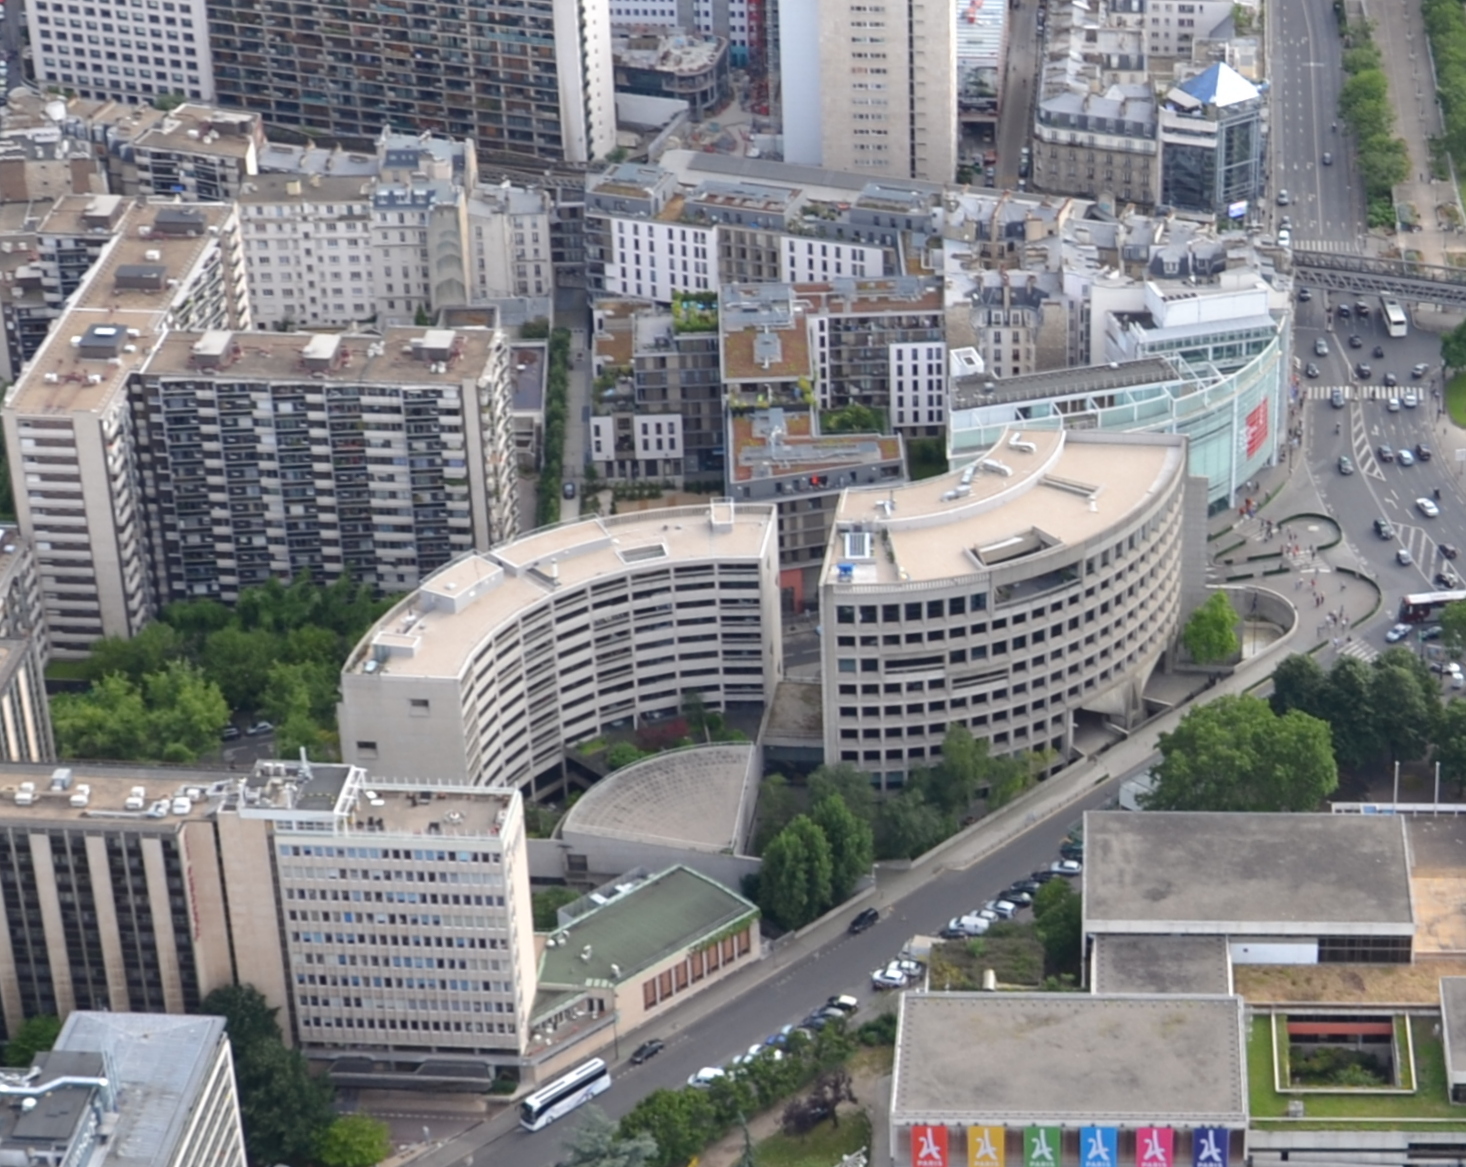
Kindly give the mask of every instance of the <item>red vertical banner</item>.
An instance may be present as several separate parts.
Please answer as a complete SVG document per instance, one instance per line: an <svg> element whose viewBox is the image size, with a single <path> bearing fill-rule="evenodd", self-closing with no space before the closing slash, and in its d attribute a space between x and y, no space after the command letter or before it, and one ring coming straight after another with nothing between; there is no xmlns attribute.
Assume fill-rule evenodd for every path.
<svg viewBox="0 0 1466 1167"><path fill-rule="evenodd" d="M912 1167L949 1167L948 1144L948 1132L945 1126L917 1125L912 1127Z"/></svg>
<svg viewBox="0 0 1466 1167"><path fill-rule="evenodd" d="M1268 401L1265 399L1246 416L1246 449L1248 458L1254 456L1265 444L1269 435L1269 416Z"/></svg>
<svg viewBox="0 0 1466 1167"><path fill-rule="evenodd" d="M1173 1128L1143 1127L1137 1129L1136 1152L1136 1167L1174 1167L1174 1132Z"/></svg>

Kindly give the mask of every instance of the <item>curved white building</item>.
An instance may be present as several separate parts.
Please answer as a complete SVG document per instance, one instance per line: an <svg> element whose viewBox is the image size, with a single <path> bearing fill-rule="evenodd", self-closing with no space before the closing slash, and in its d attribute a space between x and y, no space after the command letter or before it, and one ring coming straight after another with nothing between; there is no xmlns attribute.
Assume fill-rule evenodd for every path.
<svg viewBox="0 0 1466 1167"><path fill-rule="evenodd" d="M770 700L782 669L776 509L718 499L710 503L555 526L446 566L387 614L360 642L343 671L340 721L343 758L383 777L517 787L536 795L544 775L556 784L566 747L636 723L645 716L677 713L686 693L698 691L711 709Z"/></svg>
<svg viewBox="0 0 1466 1167"><path fill-rule="evenodd" d="M821 582L825 760L851 762L889 786L902 784L909 769L935 764L949 723L963 722L998 755L1046 748L1068 753L1077 712L1088 711L1126 723L1139 713L1145 682L1175 633L1181 616L1203 598L1206 480L1187 478L1187 440L1175 435L1058 431L1004 433L969 469L899 487L850 490L842 498Z"/></svg>

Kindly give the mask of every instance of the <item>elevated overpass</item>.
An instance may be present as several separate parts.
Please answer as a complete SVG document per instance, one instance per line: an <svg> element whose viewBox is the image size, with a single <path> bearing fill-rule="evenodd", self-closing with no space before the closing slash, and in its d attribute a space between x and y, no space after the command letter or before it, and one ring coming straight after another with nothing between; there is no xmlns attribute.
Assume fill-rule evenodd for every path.
<svg viewBox="0 0 1466 1167"><path fill-rule="evenodd" d="M1402 260L1383 259L1313 250L1299 249L1292 254L1295 278L1310 285L1332 291L1391 296L1401 301L1466 308L1466 268L1431 265Z"/></svg>

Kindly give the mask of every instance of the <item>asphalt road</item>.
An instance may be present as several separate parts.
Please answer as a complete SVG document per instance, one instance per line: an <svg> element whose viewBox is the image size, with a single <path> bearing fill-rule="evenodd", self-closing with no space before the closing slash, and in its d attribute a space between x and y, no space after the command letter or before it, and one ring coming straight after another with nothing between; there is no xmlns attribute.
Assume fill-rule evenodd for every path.
<svg viewBox="0 0 1466 1167"><path fill-rule="evenodd" d="M1005 71L997 136L996 186L1001 189L1016 189L1022 148L1030 142L1034 96L1042 61L1042 36L1036 24L1041 0L1021 0L1020 7L1008 9L1008 47L1004 65Z"/></svg>
<svg viewBox="0 0 1466 1167"><path fill-rule="evenodd" d="M1436 552L1440 542L1466 548L1466 498L1459 467L1437 448L1442 434L1438 400L1433 394L1439 386L1439 337L1413 329L1406 338L1387 338L1373 297L1369 319L1334 320L1331 332L1324 329L1324 299L1321 293L1312 303L1300 305L1295 339L1299 360L1318 362L1322 376L1312 384L1360 386L1351 365L1362 358L1372 366L1372 377L1361 383L1382 392L1382 374L1392 370L1400 380L1399 392L1411 387L1423 396L1417 408L1389 412L1386 400L1359 400L1357 391L1344 409L1334 409L1327 400L1310 401L1309 437L1304 450L1307 469L1314 476L1327 511L1342 523L1343 536L1373 571L1384 593L1382 611L1361 634L1371 648L1384 648L1383 634L1394 622L1400 596L1412 592L1436 590L1432 579L1443 562ZM1425 444L1436 454L1429 462L1408 466L1381 462L1376 454L1382 444L1396 451ZM1416 498L1432 496L1435 489L1441 490L1439 518L1426 518L1415 505ZM1394 540L1381 540L1371 528L1376 517L1387 518L1397 532ZM1325 335L1332 351L1327 359L1312 356L1316 337ZM1338 472L1338 458L1345 453L1354 461L1356 473L1347 477ZM1408 371L1417 362L1430 364L1430 375L1414 381ZM1401 546L1409 550L1413 563L1401 566L1394 557ZM1362 348L1348 348L1348 336L1359 335ZM1377 344L1385 347L1384 359L1373 358L1372 350Z"/></svg>
<svg viewBox="0 0 1466 1167"><path fill-rule="evenodd" d="M869 983L869 972L887 963L913 935L933 934L955 915L979 906L1004 887L1053 860L1069 826L1085 811L1108 803L1127 772L1093 789L1082 800L1038 823L1008 845L965 870L940 870L914 893L885 910L879 925L858 936L843 935L791 967L783 977L744 993L711 1016L678 1031L658 1031L653 1027L620 1037L612 1087L596 1101L613 1119L622 1116L643 1096L658 1088L682 1086L700 1067L722 1064L788 1023L794 1023L833 994L848 992L867 1004L874 995ZM463 1167L469 1160L498 1167L549 1167L561 1154L566 1123L531 1134L519 1129L515 1113L507 1112L412 1163L414 1167ZM667 1040L666 1050L642 1066L633 1068L623 1061L638 1043L651 1035Z"/></svg>
<svg viewBox="0 0 1466 1167"><path fill-rule="evenodd" d="M1300 0L1268 8L1268 45L1272 54L1272 172L1268 189L1273 224L1284 214L1291 216L1294 247L1325 245L1325 249L1361 250L1365 207L1355 171L1351 141L1341 125L1337 131L1329 128L1337 122L1338 97L1343 77L1341 64L1342 44L1329 0ZM1277 196L1286 189L1292 201L1287 208L1277 206ZM1322 164L1324 152L1332 153L1333 165Z"/></svg>

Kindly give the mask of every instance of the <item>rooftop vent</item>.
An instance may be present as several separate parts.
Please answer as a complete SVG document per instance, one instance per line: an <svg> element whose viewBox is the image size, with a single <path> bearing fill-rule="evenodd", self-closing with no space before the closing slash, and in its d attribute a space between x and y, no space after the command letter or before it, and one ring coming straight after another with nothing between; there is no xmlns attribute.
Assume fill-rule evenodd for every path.
<svg viewBox="0 0 1466 1167"><path fill-rule="evenodd" d="M107 360L119 356L126 333L124 329L118 326L109 324L94 324L81 336L76 346L78 358L85 360Z"/></svg>

